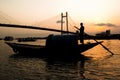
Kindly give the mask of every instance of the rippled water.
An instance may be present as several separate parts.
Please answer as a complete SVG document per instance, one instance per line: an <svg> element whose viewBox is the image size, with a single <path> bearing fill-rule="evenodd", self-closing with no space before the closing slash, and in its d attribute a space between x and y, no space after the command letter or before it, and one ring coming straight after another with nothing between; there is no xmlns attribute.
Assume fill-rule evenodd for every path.
<svg viewBox="0 0 120 80"><path fill-rule="evenodd" d="M103 44L113 52L114 52L114 54L113 56L109 56L112 54L99 45L83 53L82 54L88 57L89 57L89 59L81 62L82 61L74 62L66 62L56 61L50 62L40 58L36 58L20 57L13 57L11 56L15 54L14 53L10 47L3 42L5 41L0 41L0 80L84 80L120 80L120 44L120 40L104 40ZM35 44L37 44L36 42Z"/></svg>

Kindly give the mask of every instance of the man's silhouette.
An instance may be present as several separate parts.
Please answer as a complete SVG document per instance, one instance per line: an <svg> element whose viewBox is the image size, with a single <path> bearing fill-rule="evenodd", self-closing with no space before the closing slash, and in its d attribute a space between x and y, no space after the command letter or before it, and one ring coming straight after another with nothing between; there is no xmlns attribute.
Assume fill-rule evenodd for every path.
<svg viewBox="0 0 120 80"><path fill-rule="evenodd" d="M80 23L80 30L79 28L80 32L79 35L80 39L80 43L84 44L84 28L83 23Z"/></svg>

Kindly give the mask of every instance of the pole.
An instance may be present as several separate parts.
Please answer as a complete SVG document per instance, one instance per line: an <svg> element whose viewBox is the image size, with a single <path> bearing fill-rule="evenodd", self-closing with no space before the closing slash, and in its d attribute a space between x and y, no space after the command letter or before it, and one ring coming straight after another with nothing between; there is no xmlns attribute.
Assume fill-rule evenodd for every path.
<svg viewBox="0 0 120 80"><path fill-rule="evenodd" d="M63 26L63 13L61 13L61 34L62 36Z"/></svg>
<svg viewBox="0 0 120 80"><path fill-rule="evenodd" d="M66 21L67 33L69 31L68 28L68 13L66 11Z"/></svg>

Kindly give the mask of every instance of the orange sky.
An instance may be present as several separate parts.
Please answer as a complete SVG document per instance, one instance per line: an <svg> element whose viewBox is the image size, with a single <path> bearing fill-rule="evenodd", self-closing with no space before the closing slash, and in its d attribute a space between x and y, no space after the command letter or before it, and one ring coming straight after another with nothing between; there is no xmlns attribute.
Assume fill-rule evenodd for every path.
<svg viewBox="0 0 120 80"><path fill-rule="evenodd" d="M120 0L51 0L53 1L49 0L0 0L0 12L2 12L8 15L18 21L22 23L23 24L27 24L29 25L37 23L35 22L40 22L55 16L61 14L61 12L65 13L67 11L68 13L72 18L78 27L80 22L84 22L85 26L85 31L88 33L94 33L94 34L98 32L104 31L107 29L111 29L111 32L114 33L118 33L120 34L120 15L120 4L119 6ZM50 28L54 28L56 27L52 27ZM0 17L2 16L1 14ZM12 18L11 20L13 20Z"/></svg>

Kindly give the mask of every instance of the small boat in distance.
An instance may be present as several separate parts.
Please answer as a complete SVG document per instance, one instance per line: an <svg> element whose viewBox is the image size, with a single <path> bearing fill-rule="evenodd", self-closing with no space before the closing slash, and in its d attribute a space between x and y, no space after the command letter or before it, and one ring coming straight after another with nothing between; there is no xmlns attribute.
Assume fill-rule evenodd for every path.
<svg viewBox="0 0 120 80"><path fill-rule="evenodd" d="M18 42L32 42L37 40L31 37L26 37L28 38L18 38Z"/></svg>

